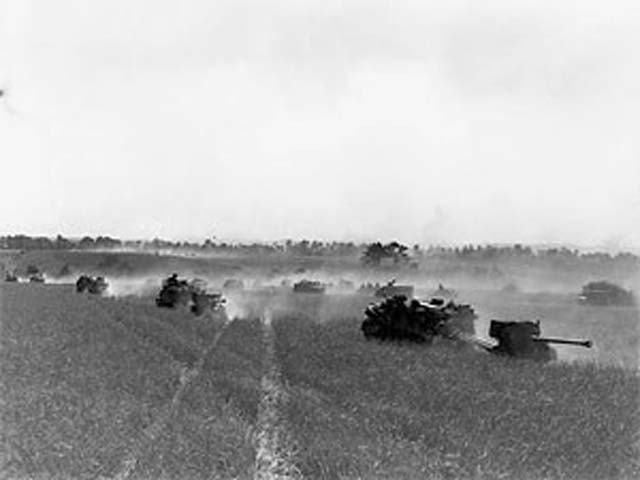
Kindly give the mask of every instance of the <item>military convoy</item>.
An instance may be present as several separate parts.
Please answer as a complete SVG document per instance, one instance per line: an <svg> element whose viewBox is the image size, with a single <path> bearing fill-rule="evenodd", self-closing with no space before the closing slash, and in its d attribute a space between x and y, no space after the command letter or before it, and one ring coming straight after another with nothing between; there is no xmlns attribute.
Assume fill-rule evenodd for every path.
<svg viewBox="0 0 640 480"><path fill-rule="evenodd" d="M466 343L483 351L498 355L542 361L556 360L556 352L548 345L553 344L564 344L590 348L593 344L588 340L571 340L541 337L540 323L528 321L521 322L492 320L490 324L489 336L498 343L481 340L475 336L474 320L478 317L470 305L457 303L439 298L434 298L427 302L422 302L416 299L409 300L405 295L395 295L376 304L369 305L365 311L365 318L361 325L361 329L366 339L393 340L404 340L431 343L436 339L447 339Z"/></svg>
<svg viewBox="0 0 640 480"><path fill-rule="evenodd" d="M226 300L223 298L221 293L208 293L206 289L206 285L203 281L197 280L188 281L184 279L180 279L176 273L174 273L163 281L162 287L155 301L158 307L167 308L189 307L190 311L197 316L201 315L208 311L217 311L222 309Z"/></svg>

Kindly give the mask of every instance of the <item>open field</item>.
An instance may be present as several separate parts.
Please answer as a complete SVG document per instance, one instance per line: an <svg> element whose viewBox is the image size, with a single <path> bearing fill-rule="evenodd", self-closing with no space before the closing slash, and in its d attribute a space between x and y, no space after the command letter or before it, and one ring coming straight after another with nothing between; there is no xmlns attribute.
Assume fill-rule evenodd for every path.
<svg viewBox="0 0 640 480"><path fill-rule="evenodd" d="M207 328L196 323L187 312L156 312L156 309L110 299L90 298L75 294L70 287L53 285L1 285L2 329L0 357L2 412L2 442L0 478L108 478L118 472L127 453L133 450L140 451L139 467L133 472L142 478L161 476L188 478L200 469L200 476L217 474L219 478L248 475L253 459L253 448L247 432L254 418L260 379L260 347L250 341L252 332L260 334L256 324L249 321L229 325L217 348L205 359L202 374L189 385L181 403L169 419L167 413L185 370L201 355L203 346L224 324L211 320ZM149 430L159 426L163 427L151 443ZM181 454L178 460L170 455L190 451L187 464ZM206 463L199 465L194 458L201 458Z"/></svg>
<svg viewBox="0 0 640 480"><path fill-rule="evenodd" d="M165 273L185 267L183 260L151 256L130 257L64 252L63 259L35 252L55 270L64 262L97 274L118 271L126 260L136 281L128 292L144 295L103 298L76 294L70 284L0 284L0 379L1 411L0 478L115 478L124 472L127 478L267 478L259 465L279 448L288 448L289 471L304 478L452 478L599 479L640 477L640 385L638 375L639 318L636 307L583 307L568 293L511 293L474 289L459 289L457 299L472 304L480 317L475 326L478 334L485 337L489 319L542 319L543 335L593 339L597 348L590 350L566 347L558 350L561 362L545 365L494 357L443 341L432 346L366 342L359 329L364 306L373 298L354 294L294 294L280 287L228 293L231 322L221 317L194 317L186 311L157 309L150 295ZM194 272L217 281L238 272L258 272L260 280L268 282L273 267L228 259L188 259ZM265 415L265 393L270 388L282 391ZM322 269L322 275L355 275L350 267L341 273L336 265ZM262 321L268 313L274 325L270 338ZM265 389L265 378L277 378L277 385ZM273 451L259 453L265 437ZM293 264L279 270L293 273L302 266ZM307 273L312 278L315 265L306 263ZM272 339L274 351L270 353L265 338Z"/></svg>
<svg viewBox="0 0 640 480"><path fill-rule="evenodd" d="M632 446L640 428L638 406L638 379L633 371L593 365L575 366L559 364L541 366L483 355L471 350L442 345L425 348L419 345L402 346L365 341L357 331L355 319L319 324L285 316L277 324L278 350L284 376L293 395L287 410L288 420L299 443L299 466L308 478L532 478L634 478L638 473L637 452Z"/></svg>

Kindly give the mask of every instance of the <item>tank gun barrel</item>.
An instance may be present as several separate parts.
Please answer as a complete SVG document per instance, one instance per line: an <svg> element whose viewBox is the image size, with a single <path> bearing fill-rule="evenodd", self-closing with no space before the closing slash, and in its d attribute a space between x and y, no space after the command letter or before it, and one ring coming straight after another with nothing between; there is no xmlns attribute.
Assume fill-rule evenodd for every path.
<svg viewBox="0 0 640 480"><path fill-rule="evenodd" d="M555 344L562 344L580 346L587 348L591 348L593 343L589 340L574 340L557 338L541 337L535 337L532 341L539 342Z"/></svg>

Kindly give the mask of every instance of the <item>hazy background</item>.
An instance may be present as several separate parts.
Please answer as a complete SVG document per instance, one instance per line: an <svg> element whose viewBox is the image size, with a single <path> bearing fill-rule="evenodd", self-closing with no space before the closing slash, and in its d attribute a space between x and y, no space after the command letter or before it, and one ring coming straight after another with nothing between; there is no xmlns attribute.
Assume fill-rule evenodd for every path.
<svg viewBox="0 0 640 480"><path fill-rule="evenodd" d="M195 238L205 236L270 239L307 237L330 239L396 238L408 242L563 242L581 245L640 246L640 4L636 1L392 1L94 0L0 0L0 86L7 91L0 109L0 154L3 200L0 204L0 228L6 233L108 234L125 237Z"/></svg>

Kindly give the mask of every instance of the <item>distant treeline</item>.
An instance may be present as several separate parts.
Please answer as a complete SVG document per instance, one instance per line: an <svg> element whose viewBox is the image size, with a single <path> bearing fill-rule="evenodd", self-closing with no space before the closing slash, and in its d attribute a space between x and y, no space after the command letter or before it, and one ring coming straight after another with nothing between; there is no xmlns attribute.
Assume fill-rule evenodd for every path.
<svg viewBox="0 0 640 480"><path fill-rule="evenodd" d="M217 242L207 238L203 243L183 241L172 241L156 238L152 240L122 240L106 236L91 237L87 236L77 239L66 238L60 235L54 238L39 236L35 237L24 235L0 236L0 249L19 250L98 250L111 249L146 250L156 251L160 250L213 251L223 253L242 253L253 254L286 253L303 256L358 255L365 246L349 242L327 242L303 240L297 241L287 240L283 242L263 243L239 243Z"/></svg>
<svg viewBox="0 0 640 480"><path fill-rule="evenodd" d="M640 267L640 257L628 252L613 254L602 252L587 253L563 247L537 249L521 244L500 246L492 245L469 245L453 247L431 246L425 248L419 245L408 246L395 242L384 244L380 243L328 242L310 240L274 242L270 243L237 243L217 242L209 238L202 242L172 241L156 238L152 240L122 240L108 236L86 237L71 239L59 235L54 238L40 236L34 237L26 235L0 236L0 249L23 250L94 250L117 249L140 251L161 251L172 250L190 252L203 251L233 254L285 254L301 256L360 256L364 263L373 266L379 265L385 258L391 259L393 264L417 262L424 258L484 263L491 262L503 263L512 260L518 263L548 263L558 266L577 262Z"/></svg>

